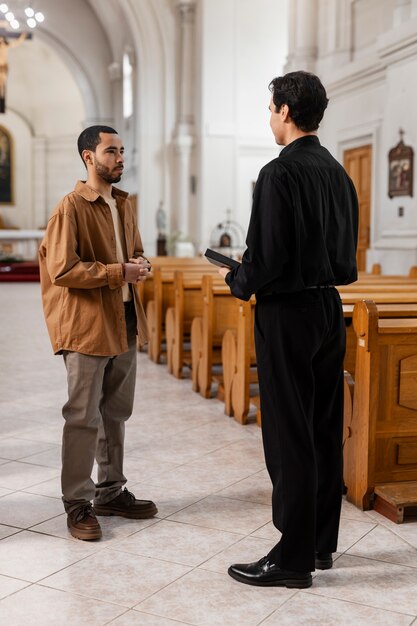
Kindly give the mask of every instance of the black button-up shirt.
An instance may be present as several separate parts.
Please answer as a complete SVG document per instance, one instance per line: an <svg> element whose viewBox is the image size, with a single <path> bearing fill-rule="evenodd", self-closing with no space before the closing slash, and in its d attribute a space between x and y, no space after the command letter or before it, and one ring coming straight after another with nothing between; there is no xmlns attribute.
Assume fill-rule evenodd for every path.
<svg viewBox="0 0 417 626"><path fill-rule="evenodd" d="M348 284L357 280L356 252L358 224L358 201L353 183L343 168L321 144L315 135L306 135L287 145L276 159L267 164L260 172L254 191L252 212L246 241L247 249L243 256L241 266L231 271L225 280L237 298L248 301L252 294L296 292L311 286Z"/></svg>

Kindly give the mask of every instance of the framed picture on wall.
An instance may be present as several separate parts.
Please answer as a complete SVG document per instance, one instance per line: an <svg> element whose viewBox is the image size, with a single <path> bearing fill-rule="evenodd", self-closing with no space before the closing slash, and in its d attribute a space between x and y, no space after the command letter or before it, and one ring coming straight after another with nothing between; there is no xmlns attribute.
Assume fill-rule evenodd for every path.
<svg viewBox="0 0 417 626"><path fill-rule="evenodd" d="M400 142L393 148L389 152L388 158L389 160L389 183L388 196L391 198L397 196L413 196L413 150L410 146L406 146L403 141L404 131L400 130Z"/></svg>
<svg viewBox="0 0 417 626"><path fill-rule="evenodd" d="M0 204L13 204L14 200L13 193L13 144L11 136L7 129L0 125Z"/></svg>

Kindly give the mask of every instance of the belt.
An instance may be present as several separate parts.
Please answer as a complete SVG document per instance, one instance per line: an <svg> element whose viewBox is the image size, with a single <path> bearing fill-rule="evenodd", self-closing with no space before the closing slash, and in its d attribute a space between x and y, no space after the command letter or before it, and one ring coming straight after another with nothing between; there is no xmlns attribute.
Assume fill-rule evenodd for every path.
<svg viewBox="0 0 417 626"><path fill-rule="evenodd" d="M298 291L288 292L263 292L259 294L257 294L257 297L268 296L284 296L293 295L299 293L301 293L306 290L321 289L331 289L335 287L335 285L319 285L315 286L311 286L305 287L302 289Z"/></svg>

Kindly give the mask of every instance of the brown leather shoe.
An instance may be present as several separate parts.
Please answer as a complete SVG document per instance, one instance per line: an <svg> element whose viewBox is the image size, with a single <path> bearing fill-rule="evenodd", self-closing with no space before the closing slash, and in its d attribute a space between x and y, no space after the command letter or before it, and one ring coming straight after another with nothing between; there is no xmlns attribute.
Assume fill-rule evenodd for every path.
<svg viewBox="0 0 417 626"><path fill-rule="evenodd" d="M92 507L90 504L86 504L68 514L67 521L67 525L72 536L81 540L94 540L102 538L102 533L100 525L95 515Z"/></svg>
<svg viewBox="0 0 417 626"><path fill-rule="evenodd" d="M125 488L118 496L109 502L104 504L94 504L94 510L97 516L119 516L131 519L142 519L154 517L158 511L156 506L152 501L144 500L137 500L134 495Z"/></svg>

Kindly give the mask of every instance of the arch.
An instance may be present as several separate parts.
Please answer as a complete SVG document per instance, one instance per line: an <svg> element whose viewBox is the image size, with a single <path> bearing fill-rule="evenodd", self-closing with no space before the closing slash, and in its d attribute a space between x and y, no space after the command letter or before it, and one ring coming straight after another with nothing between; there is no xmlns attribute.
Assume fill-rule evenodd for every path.
<svg viewBox="0 0 417 626"><path fill-rule="evenodd" d="M85 106L86 118L93 120L99 119L101 114L99 107L99 100L94 88L89 79L83 67L71 50L65 45L59 37L45 29L36 34L40 39L45 41L60 57L69 69L74 77L76 83L80 91Z"/></svg>

